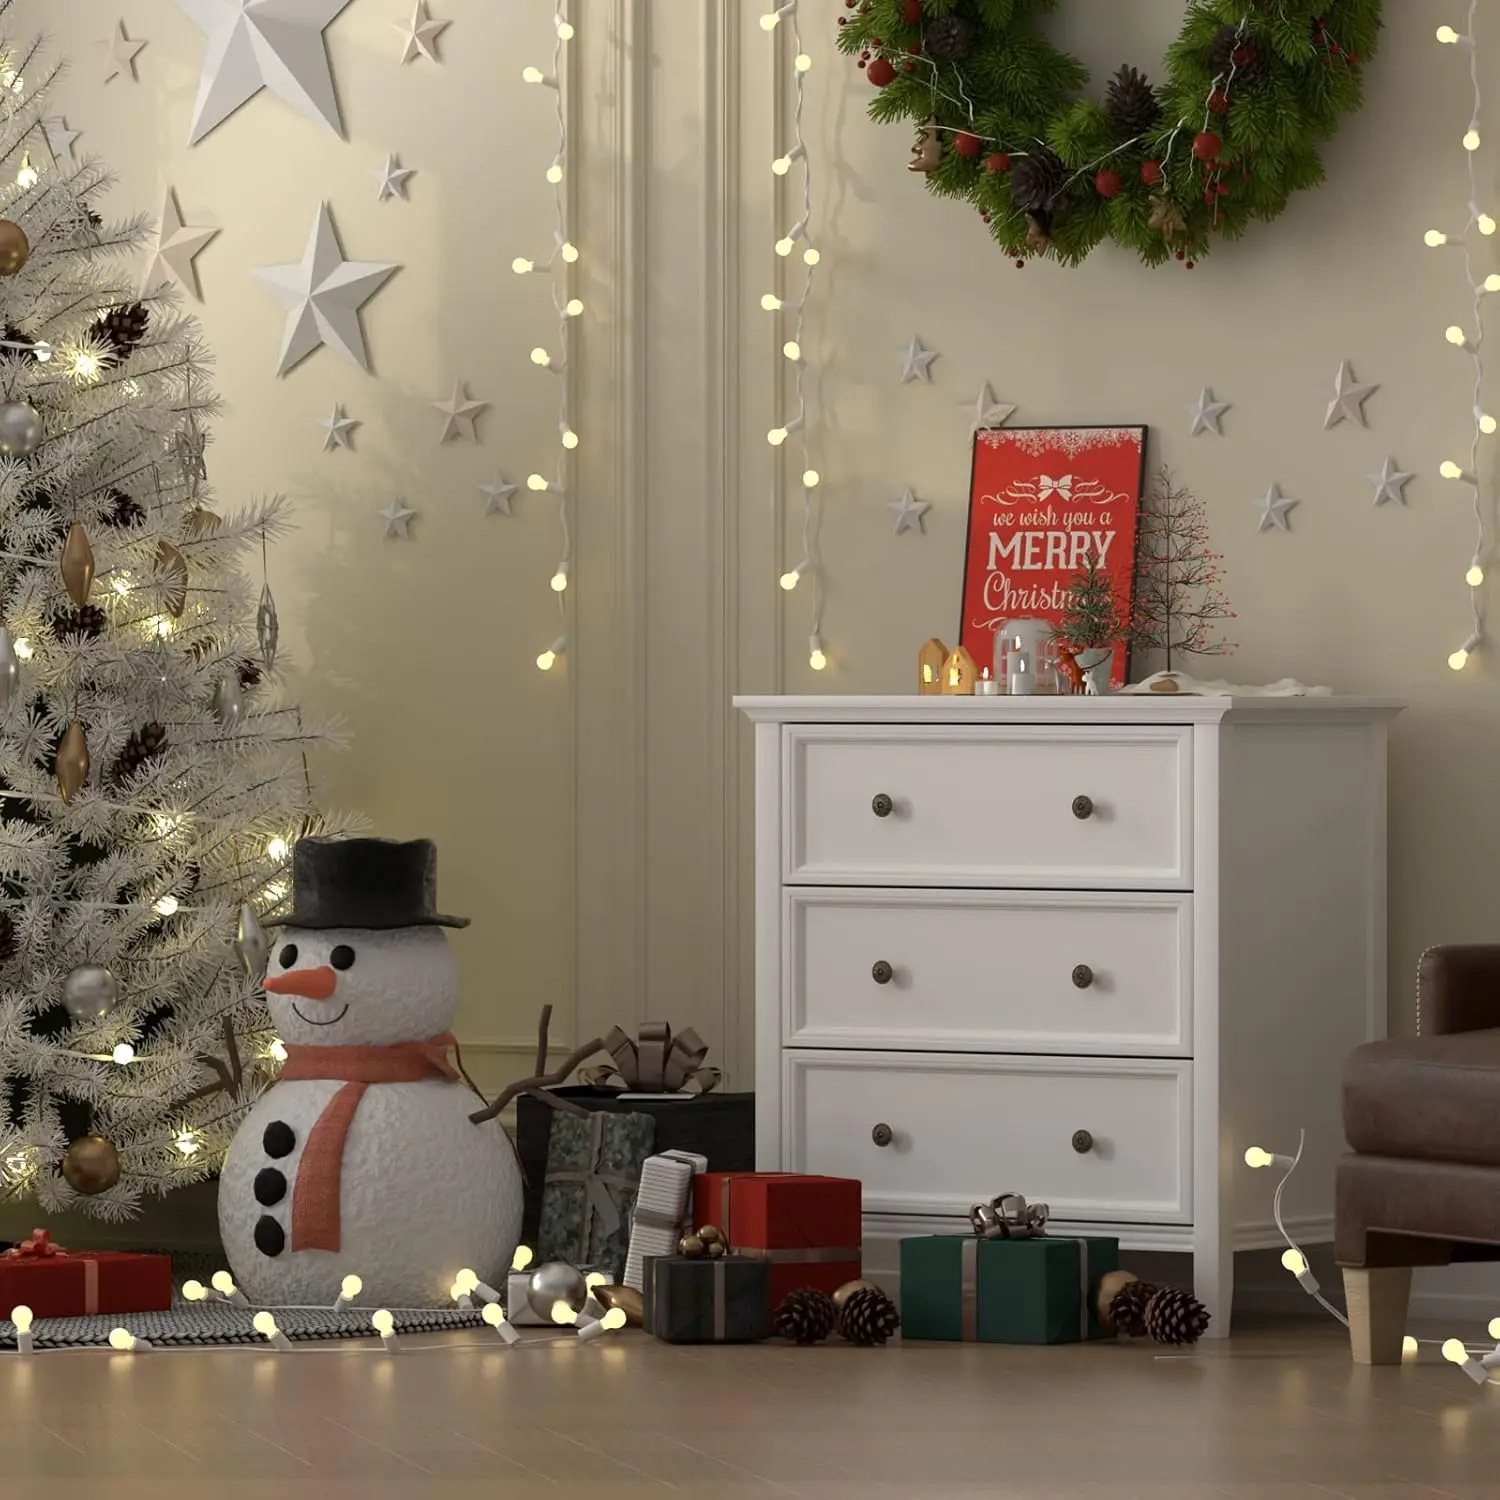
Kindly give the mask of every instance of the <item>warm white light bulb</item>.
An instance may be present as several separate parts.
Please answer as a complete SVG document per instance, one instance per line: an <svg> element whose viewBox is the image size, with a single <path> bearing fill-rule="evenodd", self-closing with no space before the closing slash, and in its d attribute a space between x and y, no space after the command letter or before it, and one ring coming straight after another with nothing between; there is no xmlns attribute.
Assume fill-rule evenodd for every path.
<svg viewBox="0 0 1500 1500"><path fill-rule="evenodd" d="M770 312L779 311L784 305L782 299L774 293L766 293L761 298L760 304L763 310Z"/></svg>
<svg viewBox="0 0 1500 1500"><path fill-rule="evenodd" d="M549 488L549 483L544 476L538 473L528 474L527 483L528 489L534 492L544 492Z"/></svg>
<svg viewBox="0 0 1500 1500"><path fill-rule="evenodd" d="M563 447L569 451L576 450L579 446L580 440L576 432L569 428L563 428L561 435L561 442Z"/></svg>
<svg viewBox="0 0 1500 1500"><path fill-rule="evenodd" d="M800 53L794 59L794 68L799 73L805 73L811 70L813 63L812 57L808 54L804 53Z"/></svg>
<svg viewBox="0 0 1500 1500"><path fill-rule="evenodd" d="M23 152L23 161L17 176L17 185L23 189L29 189L37 185L40 179L40 174L32 163L28 152Z"/></svg>
<svg viewBox="0 0 1500 1500"><path fill-rule="evenodd" d="M1436 33L1436 38L1439 43L1447 45L1458 44L1461 35L1450 25L1445 24L1438 27Z"/></svg>
<svg viewBox="0 0 1500 1500"><path fill-rule="evenodd" d="M572 298L566 303L564 311L569 318L576 318L582 315L585 309L584 304L579 298Z"/></svg>
<svg viewBox="0 0 1500 1500"><path fill-rule="evenodd" d="M517 1272L525 1270L533 1261L534 1255L532 1248L523 1244L517 1247L512 1257L511 1269Z"/></svg>
<svg viewBox="0 0 1500 1500"><path fill-rule="evenodd" d="M1500 292L1500 273L1491 273L1485 279L1483 285L1486 292L1491 294Z"/></svg>
<svg viewBox="0 0 1500 1500"><path fill-rule="evenodd" d="M1450 1338L1443 1343L1441 1347L1442 1356L1446 1361L1456 1364L1462 1364L1466 1362L1469 1356L1464 1342L1456 1338Z"/></svg>
<svg viewBox="0 0 1500 1500"><path fill-rule="evenodd" d="M821 482L820 472L809 467L802 475L802 483L804 488L811 489L816 488Z"/></svg>
<svg viewBox="0 0 1500 1500"><path fill-rule="evenodd" d="M394 1332L395 1322L393 1314L388 1310L382 1308L373 1313L371 1319L372 1326L383 1339L391 1337Z"/></svg>
<svg viewBox="0 0 1500 1500"><path fill-rule="evenodd" d="M1478 588L1483 585L1485 576L1483 567L1477 561L1468 568L1465 577L1465 582L1471 588Z"/></svg>
<svg viewBox="0 0 1500 1500"><path fill-rule="evenodd" d="M1441 463L1439 472L1444 479L1456 480L1461 478L1463 473L1462 467L1453 460L1446 460Z"/></svg>
<svg viewBox="0 0 1500 1500"><path fill-rule="evenodd" d="M545 173L546 181L550 184L556 186L563 181L564 169L560 161L554 160Z"/></svg>
<svg viewBox="0 0 1500 1500"><path fill-rule="evenodd" d="M90 350L80 350L74 355L71 372L74 378L80 380L90 380L96 378L102 370L102 359Z"/></svg>
<svg viewBox="0 0 1500 1500"><path fill-rule="evenodd" d="M821 262L821 254L816 248L810 247L803 254L804 263L809 267L815 267Z"/></svg>
<svg viewBox="0 0 1500 1500"><path fill-rule="evenodd" d="M585 1274L586 1287L591 1291L597 1287L609 1284L609 1278L601 1272L591 1271Z"/></svg>
<svg viewBox="0 0 1500 1500"><path fill-rule="evenodd" d="M772 33L780 23L780 15L776 12L769 12L761 16L759 25L765 33Z"/></svg>
<svg viewBox="0 0 1500 1500"><path fill-rule="evenodd" d="M270 1311L262 1310L256 1312L252 1320L252 1326L255 1332L268 1339L274 1338L280 1331L274 1316Z"/></svg>
<svg viewBox="0 0 1500 1500"><path fill-rule="evenodd" d="M131 1044L123 1042L114 1047L111 1055L114 1063L123 1066L132 1063L135 1057L135 1050Z"/></svg>
<svg viewBox="0 0 1500 1500"><path fill-rule="evenodd" d="M35 653L34 644L27 638L17 638L14 644L15 655L21 660L26 661L31 660Z"/></svg>
<svg viewBox="0 0 1500 1500"><path fill-rule="evenodd" d="M1462 144L1465 150L1471 152L1477 151L1482 143L1479 131L1471 126L1462 139Z"/></svg>
<svg viewBox="0 0 1500 1500"><path fill-rule="evenodd" d="M1500 1316L1489 1322L1487 1330L1490 1337L1500 1340Z"/></svg>
<svg viewBox="0 0 1500 1500"><path fill-rule="evenodd" d="M800 362L802 355L801 345L796 340L788 340L783 347L783 354L789 361Z"/></svg>
<svg viewBox="0 0 1500 1500"><path fill-rule="evenodd" d="M1247 1166L1258 1169L1272 1166L1274 1158L1273 1154L1258 1146L1251 1146L1244 1154L1244 1160Z"/></svg>
<svg viewBox="0 0 1500 1500"><path fill-rule="evenodd" d="M469 1268L459 1269L453 1284L465 1295L469 1294L476 1290L479 1284L479 1279L475 1271Z"/></svg>
<svg viewBox="0 0 1500 1500"><path fill-rule="evenodd" d="M552 1323L559 1326L570 1326L578 1323L578 1313L566 1302L560 1300L554 1302L551 1307L550 1316Z"/></svg>
<svg viewBox="0 0 1500 1500"><path fill-rule="evenodd" d="M790 592L796 589L803 573L807 570L808 564L804 560L793 569L783 573L779 579L779 586L783 591Z"/></svg>
<svg viewBox="0 0 1500 1500"><path fill-rule="evenodd" d="M576 35L575 29L571 23L565 20L558 20L556 29L559 40L564 42L571 41Z"/></svg>
<svg viewBox="0 0 1500 1500"><path fill-rule="evenodd" d="M1439 229L1429 229L1424 236L1425 244L1432 249L1448 244L1448 236Z"/></svg>
<svg viewBox="0 0 1500 1500"><path fill-rule="evenodd" d="M545 348L539 346L532 349L530 356L531 361L542 368L551 364L551 356Z"/></svg>
<svg viewBox="0 0 1500 1500"><path fill-rule="evenodd" d="M500 1304L492 1302L486 1302L481 1309L481 1318L490 1328L497 1328L505 1319L505 1313Z"/></svg>
<svg viewBox="0 0 1500 1500"><path fill-rule="evenodd" d="M564 562L559 564L557 569L550 581L550 587L554 593L563 593L568 587L568 564Z"/></svg>
<svg viewBox="0 0 1500 1500"><path fill-rule="evenodd" d="M551 670L559 657L565 649L566 643L566 637L559 637L549 648L537 657L537 666L541 671L546 672ZM528 1264L531 1251L527 1250Z"/></svg>
<svg viewBox="0 0 1500 1500"><path fill-rule="evenodd" d="M543 672L550 672L555 665L557 658L556 653L549 649L539 654L536 660L537 668Z"/></svg>
<svg viewBox="0 0 1500 1500"><path fill-rule="evenodd" d="M1449 655L1448 662L1450 669L1456 672L1461 671L1466 667L1469 657L1468 650L1460 648Z"/></svg>
<svg viewBox="0 0 1500 1500"><path fill-rule="evenodd" d="M524 82L533 85L540 85L544 82L545 76L540 68L533 66L528 66L523 69L522 76Z"/></svg>
<svg viewBox="0 0 1500 1500"><path fill-rule="evenodd" d="M290 850L290 846L287 840L280 836L273 836L267 843L266 851L269 858L275 861L280 862L286 858Z"/></svg>
<svg viewBox="0 0 1500 1500"><path fill-rule="evenodd" d="M784 258L790 256L795 246L795 241L790 237L783 237L776 242L775 253L780 257Z"/></svg>
<svg viewBox="0 0 1500 1500"><path fill-rule="evenodd" d="M1403 1356L1407 1356L1416 1355L1419 1351L1419 1346L1416 1338L1410 1335L1404 1335L1402 1341L1402 1352Z"/></svg>
<svg viewBox="0 0 1500 1500"><path fill-rule="evenodd" d="M809 667L816 672L820 672L826 669L827 659L819 634L813 634L809 639Z"/></svg>
<svg viewBox="0 0 1500 1500"><path fill-rule="evenodd" d="M53 357L54 352L51 344L44 341L38 341L31 350L33 357L40 362L49 362Z"/></svg>
<svg viewBox="0 0 1500 1500"><path fill-rule="evenodd" d="M206 1300L208 1296L208 1289L200 1282L195 1279L191 1279L184 1282L182 1288L182 1294L185 1299L191 1302L197 1302Z"/></svg>
<svg viewBox="0 0 1500 1500"><path fill-rule="evenodd" d="M784 427L776 427L769 431L767 437L768 443L774 447L780 447L786 442L788 435L788 429Z"/></svg>
<svg viewBox="0 0 1500 1500"><path fill-rule="evenodd" d="M154 910L162 917L172 917L180 908L180 901L175 895L167 894L160 898L154 905Z"/></svg>
<svg viewBox="0 0 1500 1500"><path fill-rule="evenodd" d="M236 1285L230 1273L226 1270L221 1270L214 1273L211 1278L210 1283L214 1290L227 1297L233 1296L236 1291Z"/></svg>
<svg viewBox="0 0 1500 1500"><path fill-rule="evenodd" d="M177 1136L175 1144L179 1152L185 1156L196 1155L200 1148L200 1143L192 1132L184 1131Z"/></svg>
<svg viewBox="0 0 1500 1500"><path fill-rule="evenodd" d="M559 248L561 256L566 263L572 264L577 263L580 257L580 252L574 245L569 242L564 241Z"/></svg>
<svg viewBox="0 0 1500 1500"><path fill-rule="evenodd" d="M1445 331L1445 338L1451 344L1461 348L1467 341L1467 337L1463 329L1457 325L1450 325Z"/></svg>
<svg viewBox="0 0 1500 1500"><path fill-rule="evenodd" d="M773 173L778 176L786 176L790 171L793 162L789 156L781 156L774 160L771 168Z"/></svg>
<svg viewBox="0 0 1500 1500"><path fill-rule="evenodd" d="M23 1304L12 1308L10 1315L10 1320L18 1334L26 1334L31 1332L33 1324L34 1314L30 1307Z"/></svg>
<svg viewBox="0 0 1500 1500"><path fill-rule="evenodd" d="M1494 416L1481 411L1477 415L1476 420L1480 431L1486 435L1492 435L1500 428L1500 424Z"/></svg>
<svg viewBox="0 0 1500 1500"><path fill-rule="evenodd" d="M1477 217L1476 222L1481 234L1485 236L1493 236L1497 231L1497 222L1490 214L1481 212Z"/></svg>
<svg viewBox="0 0 1500 1500"><path fill-rule="evenodd" d="M285 1063L288 1056L287 1048L284 1043L279 1039L273 1039L268 1049L269 1056L278 1062Z"/></svg>
<svg viewBox="0 0 1500 1500"><path fill-rule="evenodd" d="M122 1327L117 1327L111 1331L108 1337L108 1342L111 1349L117 1352L129 1352L135 1348L137 1342L134 1336L126 1329Z"/></svg>
<svg viewBox="0 0 1500 1500"><path fill-rule="evenodd" d="M357 1274L350 1273L343 1278L341 1284L341 1295L351 1300L357 1298L363 1290L363 1281Z"/></svg>
<svg viewBox="0 0 1500 1500"><path fill-rule="evenodd" d="M1300 1276L1306 1272L1309 1267L1305 1257L1300 1250L1289 1248L1281 1255L1281 1263L1286 1270L1294 1275Z"/></svg>
<svg viewBox="0 0 1500 1500"><path fill-rule="evenodd" d="M516 257L512 262L512 269L515 274L520 275L531 274L535 269L535 262L525 257Z"/></svg>

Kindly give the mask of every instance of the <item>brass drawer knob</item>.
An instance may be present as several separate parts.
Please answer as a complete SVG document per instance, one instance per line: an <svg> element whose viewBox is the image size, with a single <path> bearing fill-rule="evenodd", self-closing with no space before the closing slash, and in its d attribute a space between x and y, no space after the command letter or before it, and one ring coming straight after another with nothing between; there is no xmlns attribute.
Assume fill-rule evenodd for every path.
<svg viewBox="0 0 1500 1500"><path fill-rule="evenodd" d="M887 1124L878 1122L874 1127L871 1133L872 1142L878 1147L883 1148L890 1146L894 1137L893 1129Z"/></svg>
<svg viewBox="0 0 1500 1500"><path fill-rule="evenodd" d="M1073 968L1071 976L1073 985L1080 989L1088 989L1094 982L1094 972L1088 964L1079 964Z"/></svg>
<svg viewBox="0 0 1500 1500"><path fill-rule="evenodd" d="M1080 1154L1088 1154L1094 1148L1094 1138L1088 1130L1079 1130L1074 1132L1071 1142L1074 1151Z"/></svg>
<svg viewBox="0 0 1500 1500"><path fill-rule="evenodd" d="M894 976L893 966L887 961L879 960L874 963L871 971L874 982L880 985L890 984Z"/></svg>
<svg viewBox="0 0 1500 1500"><path fill-rule="evenodd" d="M879 793L873 797L871 806L875 816L882 818L890 817L894 809L893 799L887 794Z"/></svg>
<svg viewBox="0 0 1500 1500"><path fill-rule="evenodd" d="M1092 799L1086 795L1081 795L1074 798L1071 805L1071 809L1074 817L1080 820L1086 820L1093 816L1095 805Z"/></svg>

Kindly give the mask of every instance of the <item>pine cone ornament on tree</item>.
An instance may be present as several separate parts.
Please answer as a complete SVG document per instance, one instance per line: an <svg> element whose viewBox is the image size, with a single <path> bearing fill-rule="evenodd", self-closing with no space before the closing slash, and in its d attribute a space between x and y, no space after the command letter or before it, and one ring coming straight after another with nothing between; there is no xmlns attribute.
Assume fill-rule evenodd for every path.
<svg viewBox="0 0 1500 1500"><path fill-rule="evenodd" d="M7 912L0 912L0 963L8 961L15 956L19 948L19 941L13 917Z"/></svg>
<svg viewBox="0 0 1500 1500"><path fill-rule="evenodd" d="M108 492L105 497L106 508L103 514L104 523L118 527L127 527L136 525L146 518L146 511L139 501L122 491L115 489Z"/></svg>
<svg viewBox="0 0 1500 1500"><path fill-rule="evenodd" d="M59 640L70 638L85 639L95 639L102 634L107 624L107 617L103 609L94 605L85 605L53 616L53 632Z"/></svg>
<svg viewBox="0 0 1500 1500"><path fill-rule="evenodd" d="M1133 1279L1121 1287L1110 1301L1105 1322L1133 1338L1143 1337L1147 1331L1145 1320L1146 1310L1152 1299L1161 1289L1153 1284Z"/></svg>
<svg viewBox="0 0 1500 1500"><path fill-rule="evenodd" d="M1210 49L1209 60L1214 76L1224 85L1232 75L1236 85L1252 87L1265 82L1270 72L1272 55L1268 44L1236 25L1226 24L1220 28Z"/></svg>
<svg viewBox="0 0 1500 1500"><path fill-rule="evenodd" d="M1145 75L1129 65L1120 68L1108 85L1106 107L1111 122L1121 135L1130 138L1145 134L1157 125L1162 117L1162 105Z"/></svg>
<svg viewBox="0 0 1500 1500"><path fill-rule="evenodd" d="M111 780L118 786L161 757L167 749L168 741L166 730L160 723L153 722L132 733L118 755L111 769Z"/></svg>
<svg viewBox="0 0 1500 1500"><path fill-rule="evenodd" d="M1066 194L1067 168L1059 156L1048 147L1039 147L1027 155L1016 158L1011 177L1012 194L1017 206L1036 214L1050 214L1060 206Z"/></svg>
<svg viewBox="0 0 1500 1500"><path fill-rule="evenodd" d="M954 14L936 19L927 26L924 35L924 49L932 60L939 63L956 64L969 55L974 41L974 30L972 24L962 16Z"/></svg>
<svg viewBox="0 0 1500 1500"><path fill-rule="evenodd" d="M1156 1289L1145 1309L1144 1320L1145 1331L1153 1341L1165 1345L1178 1346L1196 1343L1208 1328L1211 1315L1191 1293L1175 1288L1161 1287Z"/></svg>
<svg viewBox="0 0 1500 1500"><path fill-rule="evenodd" d="M150 314L142 304L136 303L110 309L98 318L90 331L92 340L102 346L115 362L125 359L143 342L149 332Z"/></svg>
<svg viewBox="0 0 1500 1500"><path fill-rule="evenodd" d="M810 1345L828 1339L838 1320L838 1313L831 1298L819 1289L805 1288L791 1291L775 1310L772 1327L779 1336L798 1345Z"/></svg>
<svg viewBox="0 0 1500 1500"><path fill-rule="evenodd" d="M260 663L251 658L244 658L239 662L237 670L240 683L243 688L250 689L259 686L263 679L263 669Z"/></svg>
<svg viewBox="0 0 1500 1500"><path fill-rule="evenodd" d="M860 1346L884 1345L900 1325L899 1314L890 1299L881 1291L871 1288L855 1292L844 1303L839 1315L839 1332L847 1341Z"/></svg>

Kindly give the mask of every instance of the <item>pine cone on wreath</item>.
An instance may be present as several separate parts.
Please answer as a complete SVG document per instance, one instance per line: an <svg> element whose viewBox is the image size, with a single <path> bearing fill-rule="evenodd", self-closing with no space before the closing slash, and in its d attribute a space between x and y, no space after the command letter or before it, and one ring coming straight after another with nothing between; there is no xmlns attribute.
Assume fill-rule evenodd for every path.
<svg viewBox="0 0 1500 1500"><path fill-rule="evenodd" d="M772 1327L780 1337L799 1345L810 1345L828 1339L838 1320L838 1313L831 1298L822 1291L810 1287L790 1292L775 1310Z"/></svg>
<svg viewBox="0 0 1500 1500"><path fill-rule="evenodd" d="M938 63L957 64L967 57L973 46L974 32L972 24L962 16L954 14L933 20L926 28L923 40L925 50L929 58Z"/></svg>
<svg viewBox="0 0 1500 1500"><path fill-rule="evenodd" d="M54 616L52 623L55 636L60 640L71 638L82 639L94 639L102 634L107 624L107 617L103 609L95 605L87 604Z"/></svg>
<svg viewBox="0 0 1500 1500"><path fill-rule="evenodd" d="M153 722L132 733L116 758L110 773L111 780L118 786L165 754L168 743L166 729L159 723Z"/></svg>
<svg viewBox="0 0 1500 1500"><path fill-rule="evenodd" d="M1263 40L1235 25L1227 24L1220 28L1210 49L1209 61L1214 77L1226 83L1232 73L1236 85L1251 87L1264 83L1269 75L1273 59L1269 45Z"/></svg>
<svg viewBox="0 0 1500 1500"><path fill-rule="evenodd" d="M1146 1331L1145 1315L1148 1305L1161 1288L1153 1284L1138 1280L1131 1280L1116 1292L1109 1305L1106 1322L1134 1339L1145 1335Z"/></svg>
<svg viewBox="0 0 1500 1500"><path fill-rule="evenodd" d="M1145 1310L1144 1321L1146 1333L1158 1344L1177 1346L1195 1344L1208 1328L1211 1315L1191 1293L1176 1288L1161 1287L1156 1289Z"/></svg>
<svg viewBox="0 0 1500 1500"><path fill-rule="evenodd" d="M1048 147L1039 147L1034 151L1016 159L1011 176L1012 198L1020 208L1035 214L1050 214L1060 206L1066 194L1068 171L1061 158Z"/></svg>
<svg viewBox="0 0 1500 1500"><path fill-rule="evenodd" d="M91 338L106 350L106 358L113 362L124 360L143 342L149 332L150 314L140 302L110 309L98 318L90 331Z"/></svg>
<svg viewBox="0 0 1500 1500"><path fill-rule="evenodd" d="M131 527L146 519L146 512L143 506L133 497L118 489L112 489L105 496L106 507L102 518L106 524L118 527Z"/></svg>
<svg viewBox="0 0 1500 1500"><path fill-rule="evenodd" d="M884 1345L900 1325L899 1314L890 1299L881 1291L872 1288L855 1292L844 1303L839 1315L839 1332L848 1341L859 1346Z"/></svg>
<svg viewBox="0 0 1500 1500"><path fill-rule="evenodd" d="M1159 123L1163 113L1161 103L1145 75L1134 67L1126 65L1120 68L1108 84L1106 106L1111 123L1122 136L1133 138L1147 133Z"/></svg>
<svg viewBox="0 0 1500 1500"><path fill-rule="evenodd" d="M0 912L0 963L6 962L15 956L19 947L19 941L13 917L7 912Z"/></svg>

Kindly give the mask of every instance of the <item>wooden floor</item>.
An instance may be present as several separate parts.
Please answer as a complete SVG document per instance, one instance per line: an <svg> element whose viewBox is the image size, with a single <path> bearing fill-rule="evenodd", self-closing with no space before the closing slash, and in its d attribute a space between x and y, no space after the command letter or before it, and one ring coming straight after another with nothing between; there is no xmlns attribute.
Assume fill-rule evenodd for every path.
<svg viewBox="0 0 1500 1500"><path fill-rule="evenodd" d="M700 1500L875 1499L1096 1500L1137 1496L1160 1500L1444 1500L1500 1500L1500 1384L1480 1391L1432 1351L1401 1369L1355 1370L1334 1326L1258 1330L1177 1358L1138 1344L1041 1349L964 1346L673 1348L632 1333L591 1345L540 1344L509 1350L465 1334L390 1356L369 1345L308 1348L291 1355L245 1350L0 1356L0 1467L7 1493L68 1500L504 1500L511 1496L628 1500L682 1493Z"/></svg>

